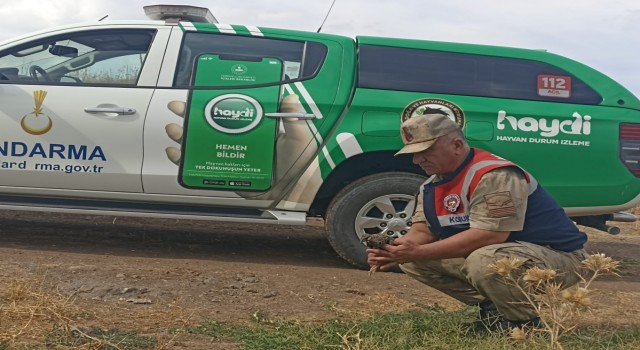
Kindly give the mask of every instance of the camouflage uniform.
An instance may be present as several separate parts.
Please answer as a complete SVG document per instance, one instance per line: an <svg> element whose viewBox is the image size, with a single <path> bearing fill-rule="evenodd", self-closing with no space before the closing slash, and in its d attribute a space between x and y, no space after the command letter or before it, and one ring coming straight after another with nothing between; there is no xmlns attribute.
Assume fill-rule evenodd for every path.
<svg viewBox="0 0 640 350"><path fill-rule="evenodd" d="M559 251L546 246L519 241L485 246L476 250L465 258L434 260L427 260L402 264L401 269L411 277L448 295L466 304L475 305L490 299L507 320L528 320L538 316L519 290L488 269L488 265L504 257L517 258L525 262L520 271L536 266L540 268L550 268L561 272L556 281L567 287L578 282L581 262L587 255L582 249L571 252ZM492 170L483 176L470 199L469 227L492 231L522 231L527 206L528 184L522 172L518 168L506 167ZM513 209L509 215L492 215L490 201L498 195L503 196L508 193L513 203ZM425 222L429 225L425 217L421 192L418 196L413 222Z"/></svg>

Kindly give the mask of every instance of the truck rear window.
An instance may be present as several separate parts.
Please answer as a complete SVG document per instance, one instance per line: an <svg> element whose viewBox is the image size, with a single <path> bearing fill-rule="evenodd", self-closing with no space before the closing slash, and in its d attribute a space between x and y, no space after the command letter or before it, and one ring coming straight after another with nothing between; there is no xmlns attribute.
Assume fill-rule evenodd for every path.
<svg viewBox="0 0 640 350"><path fill-rule="evenodd" d="M426 50L365 45L360 45L359 50L359 87L377 89L421 92L529 100L561 102L585 104L599 104L602 100L601 96L578 78L559 68L542 62L512 58ZM570 83L569 90L559 90L558 96L550 96L540 91L542 85L550 83L549 77L565 77Z"/></svg>
<svg viewBox="0 0 640 350"><path fill-rule="evenodd" d="M313 77L317 72L324 61L327 51L327 47L320 43L244 36L208 33L186 32L180 53L174 84L178 87L189 86L194 65L194 61L199 55L209 53L232 55L264 57L276 57L281 59L284 64L285 81L298 81Z"/></svg>

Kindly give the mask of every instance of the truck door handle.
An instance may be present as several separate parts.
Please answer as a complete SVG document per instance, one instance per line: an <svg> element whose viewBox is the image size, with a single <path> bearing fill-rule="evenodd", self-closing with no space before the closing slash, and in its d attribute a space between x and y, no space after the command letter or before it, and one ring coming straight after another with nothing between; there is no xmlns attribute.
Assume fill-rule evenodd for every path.
<svg viewBox="0 0 640 350"><path fill-rule="evenodd" d="M127 107L121 107L115 106L117 107L100 107L84 108L84 111L88 113L114 113L124 115L129 115L137 113L135 112L137 111L133 108Z"/></svg>
<svg viewBox="0 0 640 350"><path fill-rule="evenodd" d="M301 113L266 113L265 115L266 117L282 119L290 119L294 118L301 119L314 119L316 118L315 114Z"/></svg>

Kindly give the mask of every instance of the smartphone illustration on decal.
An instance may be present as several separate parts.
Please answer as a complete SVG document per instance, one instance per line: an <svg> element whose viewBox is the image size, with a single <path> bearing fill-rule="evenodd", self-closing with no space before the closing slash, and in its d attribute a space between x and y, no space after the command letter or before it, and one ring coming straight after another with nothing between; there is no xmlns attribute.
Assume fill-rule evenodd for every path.
<svg viewBox="0 0 640 350"><path fill-rule="evenodd" d="M277 120L265 117L265 113L277 112L283 77L283 62L280 58L211 54L201 54L196 60L193 77L193 88L189 94L181 149L182 153L178 177L179 184L188 188L242 191L266 191L272 186Z"/></svg>

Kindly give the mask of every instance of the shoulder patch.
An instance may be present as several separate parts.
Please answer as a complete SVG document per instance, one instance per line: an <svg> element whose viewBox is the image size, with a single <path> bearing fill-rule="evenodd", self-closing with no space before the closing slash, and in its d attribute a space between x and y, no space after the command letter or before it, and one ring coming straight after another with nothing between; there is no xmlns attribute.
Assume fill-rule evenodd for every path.
<svg viewBox="0 0 640 350"><path fill-rule="evenodd" d="M510 217L516 215L516 209L513 202L510 191L506 191L485 195L484 197L487 207L489 217L496 218Z"/></svg>

